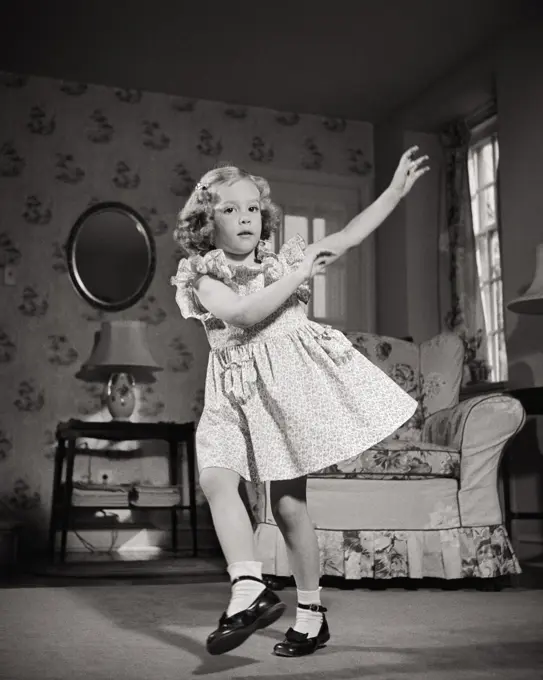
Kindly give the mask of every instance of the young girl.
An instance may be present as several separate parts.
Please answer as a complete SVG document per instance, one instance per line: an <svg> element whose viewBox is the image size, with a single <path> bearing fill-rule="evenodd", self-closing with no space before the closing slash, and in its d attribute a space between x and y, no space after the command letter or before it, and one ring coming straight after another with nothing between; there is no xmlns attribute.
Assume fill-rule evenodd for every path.
<svg viewBox="0 0 543 680"><path fill-rule="evenodd" d="M411 148L402 157L389 187L378 199L340 231L308 246L300 236L289 239L276 255L267 242L282 220L279 209L271 200L268 182L235 167L219 167L204 175L182 209L174 237L190 256L181 260L173 283L177 288L176 301L184 318L194 317L203 323L210 346L204 406L196 437L200 485L207 499L232 584L231 600L216 629L207 639L207 652L218 655L236 648L256 631L280 618L286 607L262 580L262 564L256 560L251 522L238 490L241 478L257 483L269 480L272 512L283 536L297 588L298 603L294 627L288 629L284 641L274 646L274 654L288 656L311 654L331 638L319 594L320 560L316 535L306 508L306 475L349 458L386 438L413 415L417 403L387 376L353 348L343 333L308 320L303 305L310 297L309 279L360 243L380 225L428 168L423 165L428 156L412 159L418 147Z"/></svg>

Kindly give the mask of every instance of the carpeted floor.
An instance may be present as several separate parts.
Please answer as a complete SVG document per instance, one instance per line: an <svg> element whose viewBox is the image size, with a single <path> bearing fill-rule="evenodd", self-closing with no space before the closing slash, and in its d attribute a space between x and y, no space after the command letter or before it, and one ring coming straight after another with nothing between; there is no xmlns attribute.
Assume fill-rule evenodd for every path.
<svg viewBox="0 0 543 680"><path fill-rule="evenodd" d="M215 583L151 585L110 584L98 586L33 587L0 589L0 678L7 680L179 680L202 676L220 680L324 679L353 680L365 678L416 680L541 680L543 676L543 590L506 590L495 593L468 591L449 592L425 590L410 592L392 589L384 592L323 590L323 603L327 606L332 638L327 647L308 657L296 659L278 658L271 654L272 648L292 622L295 609L295 591L291 588L279 594L289 606L285 617L226 656L212 657L206 654L204 640L216 623L228 599L228 582Z"/></svg>

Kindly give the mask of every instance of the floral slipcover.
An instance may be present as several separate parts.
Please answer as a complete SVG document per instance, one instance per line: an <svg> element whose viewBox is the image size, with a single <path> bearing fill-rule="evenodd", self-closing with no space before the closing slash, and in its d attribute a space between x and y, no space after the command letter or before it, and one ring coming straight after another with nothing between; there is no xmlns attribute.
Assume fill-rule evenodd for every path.
<svg viewBox="0 0 543 680"><path fill-rule="evenodd" d="M503 522L497 488L497 472L504 445L524 424L526 414L518 401L504 394L487 394L458 403L463 367L463 344L455 334L441 334L421 345L371 334L345 332L346 336L356 348L391 377L420 404L412 419L379 444L308 477L308 506L316 531L320 549L322 575L342 576L348 579L370 578L387 579L398 577L485 578L521 572ZM247 488L254 521L257 552L265 574L291 576L291 572L283 539L274 520L269 500L268 482Z"/></svg>

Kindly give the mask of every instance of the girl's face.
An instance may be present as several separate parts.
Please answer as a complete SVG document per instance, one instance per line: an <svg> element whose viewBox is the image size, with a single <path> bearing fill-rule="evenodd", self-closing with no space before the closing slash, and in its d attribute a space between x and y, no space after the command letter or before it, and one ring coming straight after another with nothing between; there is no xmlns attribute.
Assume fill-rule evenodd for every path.
<svg viewBox="0 0 543 680"><path fill-rule="evenodd" d="M262 226L260 207L260 191L250 179L242 179L230 185L226 184L221 184L214 188L219 198L214 210L215 224L215 247L222 249L234 259L242 261L246 259L254 259L254 251L260 239Z"/></svg>

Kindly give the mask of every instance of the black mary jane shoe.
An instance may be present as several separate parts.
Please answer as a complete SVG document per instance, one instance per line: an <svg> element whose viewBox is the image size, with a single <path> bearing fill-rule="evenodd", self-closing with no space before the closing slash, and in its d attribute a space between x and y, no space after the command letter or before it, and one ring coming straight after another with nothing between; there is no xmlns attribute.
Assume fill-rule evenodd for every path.
<svg viewBox="0 0 543 680"><path fill-rule="evenodd" d="M206 647L209 654L218 655L231 651L247 640L253 633L270 625L277 620L284 613L286 606L273 591L266 587L248 608L228 617L224 611L219 621L219 627L207 637ZM247 575L242 575L233 581L232 586L240 580L253 580L265 584L261 579Z"/></svg>
<svg viewBox="0 0 543 680"><path fill-rule="evenodd" d="M285 636L285 641L276 644L274 648L274 654L278 656L295 657L312 654L318 649L324 646L330 639L329 627L325 616L326 608L320 605L307 605L297 604L300 608L323 613L323 619L320 630L316 637L309 638L307 633L303 634L294 630L293 628L289 628Z"/></svg>

